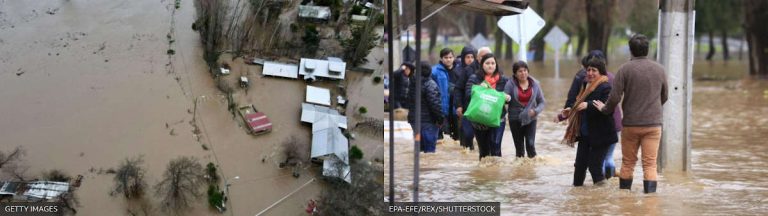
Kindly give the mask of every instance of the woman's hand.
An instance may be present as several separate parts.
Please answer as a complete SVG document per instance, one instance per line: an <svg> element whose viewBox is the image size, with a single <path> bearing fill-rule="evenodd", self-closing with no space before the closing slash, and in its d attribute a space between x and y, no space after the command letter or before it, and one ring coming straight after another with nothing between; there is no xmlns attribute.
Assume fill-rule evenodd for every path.
<svg viewBox="0 0 768 216"><path fill-rule="evenodd" d="M528 114L530 118L531 117L533 117L537 114L536 113L534 110L530 109L529 110Z"/></svg>
<svg viewBox="0 0 768 216"><path fill-rule="evenodd" d="M512 97L508 94L505 93L505 102L507 102L511 101L511 99Z"/></svg>
<svg viewBox="0 0 768 216"><path fill-rule="evenodd" d="M582 102L576 107L576 111L581 111L587 108L588 104L587 102Z"/></svg>
<svg viewBox="0 0 768 216"><path fill-rule="evenodd" d="M601 101L597 100L593 100L593 106L594 106L600 111L602 111L605 106L605 104Z"/></svg>
<svg viewBox="0 0 768 216"><path fill-rule="evenodd" d="M562 109L558 115L556 116L555 117L554 121L555 123L559 123L559 122L564 120L568 118L568 117L570 113L571 109L570 107L568 108Z"/></svg>

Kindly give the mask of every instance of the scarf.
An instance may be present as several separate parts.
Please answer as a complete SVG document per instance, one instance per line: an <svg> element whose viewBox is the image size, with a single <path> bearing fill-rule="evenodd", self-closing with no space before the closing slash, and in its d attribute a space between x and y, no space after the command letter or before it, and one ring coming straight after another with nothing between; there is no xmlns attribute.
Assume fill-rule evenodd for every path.
<svg viewBox="0 0 768 216"><path fill-rule="evenodd" d="M582 87L572 107L572 109L568 117L568 125L563 140L560 142L574 148L577 137L579 133L581 121L581 117L580 113L586 110L576 111L576 107L584 101L588 95L589 95L601 84L608 81L607 76L601 75L599 78L591 82L587 83L587 85Z"/></svg>
<svg viewBox="0 0 768 216"><path fill-rule="evenodd" d="M491 88L495 89L496 87L496 85L500 78L500 75L498 74L493 75L493 74L491 75L485 75L484 79L491 87Z"/></svg>

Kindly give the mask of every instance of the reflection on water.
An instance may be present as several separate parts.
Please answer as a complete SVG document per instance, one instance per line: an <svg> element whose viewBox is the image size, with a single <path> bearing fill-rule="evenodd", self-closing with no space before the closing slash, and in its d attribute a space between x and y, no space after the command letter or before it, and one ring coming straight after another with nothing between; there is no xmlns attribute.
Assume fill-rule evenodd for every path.
<svg viewBox="0 0 768 216"><path fill-rule="evenodd" d="M538 125L536 148L540 156L535 159L515 159L511 133L506 130L502 146L503 157L479 161L477 152L468 152L460 147L457 142L450 140L438 146L436 154L422 155L420 162L420 201L500 201L504 214L605 214L685 215L708 214L757 214L768 212L768 182L763 180L768 174L764 168L768 163L768 146L764 145L768 126L768 82L747 79L732 81L694 81L692 145L693 171L686 176L661 175L657 194L646 195L642 193L642 168L637 164L632 191L618 190L618 178L611 178L608 185L603 187L593 186L588 176L584 187L571 187L575 149L559 144L566 126L549 121L562 106L568 86L574 71L562 73L564 78L558 79L552 78L551 66L532 65L531 74L541 81L547 100L547 106ZM413 142L405 136L396 136L395 153L395 197L397 201L408 201L412 199L413 162ZM613 153L618 166L621 161L620 147ZM608 70L615 69L619 65L610 65ZM560 68L576 68L571 64ZM715 73L710 70L696 73ZM388 184L384 192L388 195Z"/></svg>

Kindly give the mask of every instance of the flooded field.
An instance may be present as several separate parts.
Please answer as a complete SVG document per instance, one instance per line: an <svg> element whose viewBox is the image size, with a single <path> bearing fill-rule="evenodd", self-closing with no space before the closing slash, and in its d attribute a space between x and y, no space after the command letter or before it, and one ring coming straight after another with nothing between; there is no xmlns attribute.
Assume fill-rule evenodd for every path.
<svg viewBox="0 0 768 216"><path fill-rule="evenodd" d="M266 215L302 215L308 200L318 197L321 187L318 181L313 181L316 169L307 166L298 178L292 177L289 169L278 169L280 144L289 137L297 137L300 141L309 142L310 127L300 124L299 117L305 89L303 81L260 77L260 67L242 72L254 81L247 95L242 89L235 93L240 104L253 103L261 111L266 113L274 124L273 132L257 137L248 135L228 111L226 97L216 87L203 60L198 34L190 28L195 17L193 1L182 1L179 9L174 13L174 2L167 0L118 1L43 1L37 2L0 0L0 121L0 151L7 151L19 145L26 149L25 163L29 168L27 175L34 177L47 170L60 169L73 176L84 175L83 185L76 192L80 202L78 213L82 215L125 215L127 208L136 204L128 203L120 196L110 196L113 175L105 174L105 170L116 167L123 158L143 155L147 172L147 183L151 186L159 181L168 162L179 156L195 156L204 164L210 162L218 164L224 180L231 184L227 215L254 215L296 190L296 193L274 206ZM371 75L348 72L351 107L367 106L370 116L382 116L380 97L366 97L382 87L370 84ZM370 159L382 154L380 136L361 135L352 143L361 145ZM186 215L213 215L204 197L200 197ZM156 207L159 202L151 192L146 199ZM166 55L168 49L174 49L175 55ZM328 83L319 83L330 88L336 85Z"/></svg>
<svg viewBox="0 0 768 216"><path fill-rule="evenodd" d="M640 163L635 170L635 181L631 192L618 190L618 178L611 178L608 187L593 186L588 179L584 187L571 187L575 149L559 144L565 130L565 125L549 122L563 105L570 81L577 67L571 63L561 64L561 78L555 80L552 66L532 65L530 73L542 83L547 102L547 106L538 123L536 148L539 155L536 159L515 159L511 135L508 129L503 137L502 158L493 158L479 162L477 152L465 152L456 142L449 140L438 146L436 154L422 155L420 162L420 201L500 201L504 215L574 215L642 214L647 215L751 215L768 213L768 184L760 179L768 177L763 168L768 162L768 147L764 145L765 135L768 131L768 118L763 115L768 112L768 81L744 79L745 71L733 71L743 67L744 62L732 61L726 66L721 66L722 62L715 62L714 66L700 65L709 63L697 63L694 77L704 79L709 74L715 74L729 81L694 81L692 145L692 171L686 176L660 176L658 193L647 195L642 193L642 177ZM397 201L408 201L412 199L413 164L413 143L405 129L396 135L395 154L395 197ZM608 71L615 71L623 60L611 60ZM621 160L621 151L617 146L614 157L618 165ZM384 192L388 198L388 181ZM385 170L386 180L390 171Z"/></svg>

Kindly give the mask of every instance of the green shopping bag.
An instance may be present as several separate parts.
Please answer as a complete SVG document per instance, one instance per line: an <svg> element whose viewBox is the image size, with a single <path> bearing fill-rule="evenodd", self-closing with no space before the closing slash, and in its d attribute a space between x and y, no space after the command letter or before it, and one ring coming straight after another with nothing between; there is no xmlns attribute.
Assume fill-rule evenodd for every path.
<svg viewBox="0 0 768 216"><path fill-rule="evenodd" d="M500 120L505 100L505 96L503 92L500 92L492 88L486 87L479 85L474 85L472 88L471 100L464 114L464 117L473 122L492 127L500 127Z"/></svg>

